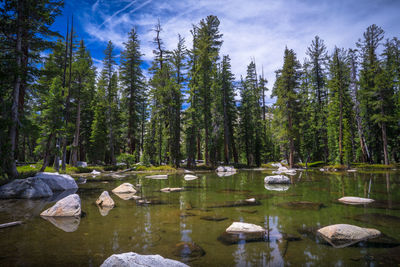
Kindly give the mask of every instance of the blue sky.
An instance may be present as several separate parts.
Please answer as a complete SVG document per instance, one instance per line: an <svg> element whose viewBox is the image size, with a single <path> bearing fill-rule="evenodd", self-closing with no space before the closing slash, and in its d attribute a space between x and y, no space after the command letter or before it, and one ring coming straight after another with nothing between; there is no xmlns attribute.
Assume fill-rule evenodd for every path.
<svg viewBox="0 0 400 267"><path fill-rule="evenodd" d="M359 0L355 1L347 0L317 0L313 1L287 0L276 1L236 0L227 1L215 0L171 0L167 1L155 0L66 0L62 16L58 17L52 28L65 35L67 18L74 14L74 22L77 34L80 39L84 39L94 59L96 66L100 68L104 50L109 39L113 41L116 48L116 54L119 55L127 36L132 27L136 27L141 41L141 49L147 62L151 62L153 46L151 42L154 36L152 29L159 18L163 28L162 37L167 49L175 48L179 34L186 38L186 45L191 48L191 40L190 29L202 19L211 14L217 15L220 20L220 31L223 35L224 42L220 53L230 55L232 62L232 69L238 80L246 71L246 66L254 57L260 74L263 66L265 75L269 81L268 87L272 88L275 76L274 71L282 66L283 60L283 53L285 46L295 50L301 63L305 56L305 52L315 35L319 35L325 42L329 51L332 51L335 45L346 48L355 48L355 43L369 25L376 24L384 29L388 38L395 36L400 37L400 1L394 0Z"/></svg>

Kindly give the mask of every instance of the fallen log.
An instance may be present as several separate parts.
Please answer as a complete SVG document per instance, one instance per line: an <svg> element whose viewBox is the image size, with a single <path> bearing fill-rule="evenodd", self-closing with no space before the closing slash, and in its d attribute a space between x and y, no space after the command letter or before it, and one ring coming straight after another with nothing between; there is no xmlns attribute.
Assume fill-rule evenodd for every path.
<svg viewBox="0 0 400 267"><path fill-rule="evenodd" d="M3 223L5 224L0 224L0 229L10 227L19 225L23 224L23 221L14 221L16 222Z"/></svg>

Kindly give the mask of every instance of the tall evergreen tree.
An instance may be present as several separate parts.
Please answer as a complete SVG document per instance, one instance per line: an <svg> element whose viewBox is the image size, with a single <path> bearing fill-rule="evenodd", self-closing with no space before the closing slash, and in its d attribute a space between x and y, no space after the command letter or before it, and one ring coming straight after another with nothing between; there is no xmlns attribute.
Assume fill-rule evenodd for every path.
<svg viewBox="0 0 400 267"><path fill-rule="evenodd" d="M140 44L136 30L133 28L129 34L128 40L125 44L125 49L121 54L120 79L124 89L123 93L124 95L124 107L127 111L127 115L126 120L128 121L127 130L127 134L128 152L132 154L136 151L137 155L139 155L140 147L140 119L142 111L142 106L141 104L144 100L144 77L141 66L142 61L141 59Z"/></svg>
<svg viewBox="0 0 400 267"><path fill-rule="evenodd" d="M341 164L345 163L349 165L352 159L351 126L353 122L352 103L350 95L350 70L348 62L348 56L345 50L335 47L330 64L329 70L330 74L330 78L328 82L329 93L328 114L328 139L330 160Z"/></svg>
<svg viewBox="0 0 400 267"><path fill-rule="evenodd" d="M288 162L291 169L294 165L295 149L295 142L298 137L298 130L296 124L296 115L299 110L298 101L297 103L300 78L300 70L301 66L297 59L294 51L285 47L283 68L277 72L277 75L272 95L278 97L275 104L276 108L275 119L280 126L279 137L284 148L288 150Z"/></svg>

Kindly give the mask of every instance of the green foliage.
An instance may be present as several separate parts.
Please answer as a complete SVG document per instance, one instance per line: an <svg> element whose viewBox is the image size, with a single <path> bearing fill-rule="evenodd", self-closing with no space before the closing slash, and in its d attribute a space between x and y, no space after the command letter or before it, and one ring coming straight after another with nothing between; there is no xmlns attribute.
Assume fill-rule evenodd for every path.
<svg viewBox="0 0 400 267"><path fill-rule="evenodd" d="M118 163L125 163L128 169L129 168L136 162L136 156L128 153L120 153L122 154L118 155L117 160Z"/></svg>

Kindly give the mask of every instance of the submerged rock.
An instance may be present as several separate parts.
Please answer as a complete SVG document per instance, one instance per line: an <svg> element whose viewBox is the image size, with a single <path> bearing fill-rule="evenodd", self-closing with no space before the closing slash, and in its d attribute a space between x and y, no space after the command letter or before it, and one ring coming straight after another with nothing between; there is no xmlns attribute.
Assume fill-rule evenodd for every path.
<svg viewBox="0 0 400 267"><path fill-rule="evenodd" d="M277 206L279 207L291 209L296 209L296 210L300 209L317 210L318 210L324 207L323 203L316 202L302 201L294 201L290 202L278 203Z"/></svg>
<svg viewBox="0 0 400 267"><path fill-rule="evenodd" d="M340 202L347 204L355 205L368 204L374 202L374 200L373 199L357 197L353 197L349 196L351 197L343 197L337 200Z"/></svg>
<svg viewBox="0 0 400 267"><path fill-rule="evenodd" d="M79 187L78 186L75 181L70 175L64 174L53 173L45 172L38 172L35 177L40 178L43 182L47 184L52 191L59 191L72 189L76 189Z"/></svg>
<svg viewBox="0 0 400 267"><path fill-rule="evenodd" d="M218 241L222 242L223 244L228 245L236 244L242 242L261 242L266 241L266 231L263 227L253 224L246 223L240 222L234 222L227 228L225 232L218 237Z"/></svg>
<svg viewBox="0 0 400 267"><path fill-rule="evenodd" d="M54 205L40 214L42 216L47 216L54 217L52 216L58 217L56 216L65 217L77 217L81 216L81 201L78 195L76 194L72 194L60 200Z"/></svg>
<svg viewBox="0 0 400 267"><path fill-rule="evenodd" d="M290 187L289 185L281 184L271 184L265 183L264 185L265 189L269 190L270 191L287 191Z"/></svg>
<svg viewBox="0 0 400 267"><path fill-rule="evenodd" d="M124 183L119 186L113 189L112 192L116 194L128 194L132 193L135 194L137 192L133 186L132 184L128 183Z"/></svg>
<svg viewBox="0 0 400 267"><path fill-rule="evenodd" d="M52 191L48 185L40 179L36 177L32 177L25 179L18 179L11 181L11 182L0 187L0 199L21 198L28 199L49 197L53 195Z"/></svg>
<svg viewBox="0 0 400 267"><path fill-rule="evenodd" d="M176 245L173 251L173 255L177 257L187 258L192 259L201 257L205 255L206 253L203 248L200 247L200 246L193 242L181 242L177 244Z"/></svg>
<svg viewBox="0 0 400 267"><path fill-rule="evenodd" d="M221 208L234 207L251 206L257 206L262 204L258 201L257 200L253 201L240 200L238 201L229 201L219 204L209 206L206 208Z"/></svg>
<svg viewBox="0 0 400 267"><path fill-rule="evenodd" d="M188 181L198 179L198 177L194 175L193 175L188 174L184 176L184 180Z"/></svg>
<svg viewBox="0 0 400 267"><path fill-rule="evenodd" d="M338 248L350 246L351 245L368 239L377 237L381 235L380 231L374 229L366 228L362 228L357 226L346 224L335 224L337 225L332 225L324 227L318 230L318 233L329 243L334 247Z"/></svg>
<svg viewBox="0 0 400 267"><path fill-rule="evenodd" d="M289 184L291 183L290 179L286 176L282 175L277 175L273 176L266 176L264 179L264 183L269 184Z"/></svg>
<svg viewBox="0 0 400 267"><path fill-rule="evenodd" d="M130 267L134 266L141 267L139 266L148 267L164 266L167 267L189 267L185 264L171 259L164 258L159 255L142 255L132 252L120 254L114 254L105 260L101 266L102 267Z"/></svg>
<svg viewBox="0 0 400 267"><path fill-rule="evenodd" d="M82 177L79 177L76 182L78 184L85 184L87 181L88 180Z"/></svg>
<svg viewBox="0 0 400 267"><path fill-rule="evenodd" d="M103 191L102 193L96 201L96 204L101 207L104 207L113 208L115 204L113 200L110 196L108 192L107 191Z"/></svg>
<svg viewBox="0 0 400 267"><path fill-rule="evenodd" d="M359 214L349 218L351 218L351 219L362 222L387 227L391 227L400 225L400 217L389 215L377 213L368 213L364 214Z"/></svg>
<svg viewBox="0 0 400 267"><path fill-rule="evenodd" d="M180 192L184 190L184 188L172 188L166 187L168 188L164 188L159 191L164 192L168 192L166 193L173 192Z"/></svg>
<svg viewBox="0 0 400 267"><path fill-rule="evenodd" d="M42 218L48 221L58 228L64 231L65 232L73 232L77 230L79 226L80 222L80 216L76 217L53 217L43 216Z"/></svg>
<svg viewBox="0 0 400 267"><path fill-rule="evenodd" d="M226 220L229 218L227 217L211 216L202 216L204 217L200 217L200 219L208 221L213 221L217 222Z"/></svg>
<svg viewBox="0 0 400 267"><path fill-rule="evenodd" d="M137 205L147 206L148 205L160 205L167 204L167 203L157 199L150 199L152 200L146 199L140 199L136 201Z"/></svg>
<svg viewBox="0 0 400 267"><path fill-rule="evenodd" d="M168 175L153 175L149 176L145 176L145 178L154 179L168 179Z"/></svg>

